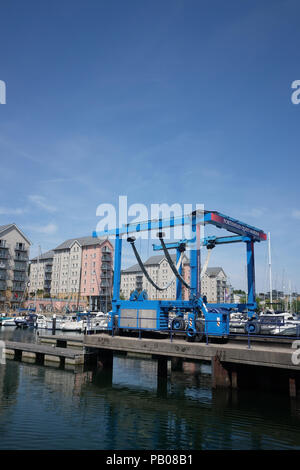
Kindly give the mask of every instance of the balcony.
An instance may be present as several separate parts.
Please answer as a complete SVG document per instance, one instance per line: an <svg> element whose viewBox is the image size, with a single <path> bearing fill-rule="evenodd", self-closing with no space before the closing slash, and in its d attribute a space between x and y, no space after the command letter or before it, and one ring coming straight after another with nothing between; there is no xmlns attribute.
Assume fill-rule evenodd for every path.
<svg viewBox="0 0 300 470"><path fill-rule="evenodd" d="M16 251L26 252L28 251L27 248L26 248L24 243L16 243L15 250Z"/></svg>
<svg viewBox="0 0 300 470"><path fill-rule="evenodd" d="M9 255L6 251L2 250L0 250L0 259L9 259Z"/></svg>
<svg viewBox="0 0 300 470"><path fill-rule="evenodd" d="M26 279L25 275L14 273L13 280L14 281L21 282L25 282L26 280Z"/></svg>
<svg viewBox="0 0 300 470"><path fill-rule="evenodd" d="M102 254L102 261L106 262L105 261L111 262L112 260L112 258L110 254L104 253L106 254Z"/></svg>
<svg viewBox="0 0 300 470"><path fill-rule="evenodd" d="M109 296L110 294L110 290L108 289L103 289L101 288L100 292L100 296Z"/></svg>
<svg viewBox="0 0 300 470"><path fill-rule="evenodd" d="M22 264L15 263L14 267L13 268L14 271L26 271L27 267L26 264L20 263Z"/></svg>
<svg viewBox="0 0 300 470"><path fill-rule="evenodd" d="M1 291L6 290L7 286L7 285L6 281L2 280L0 280L0 289Z"/></svg>
<svg viewBox="0 0 300 470"><path fill-rule="evenodd" d="M28 261L28 256L24 255L19 255L21 256L15 256L14 259L15 261L26 262Z"/></svg>
<svg viewBox="0 0 300 470"><path fill-rule="evenodd" d="M25 282L13 282L13 284L12 291L17 292L23 292L25 289Z"/></svg>
<svg viewBox="0 0 300 470"><path fill-rule="evenodd" d="M101 283L101 287L110 287L110 283L106 281L102 281Z"/></svg>
<svg viewBox="0 0 300 470"><path fill-rule="evenodd" d="M103 271L106 270L112 270L111 265L111 264L106 263L102 263L101 268Z"/></svg>

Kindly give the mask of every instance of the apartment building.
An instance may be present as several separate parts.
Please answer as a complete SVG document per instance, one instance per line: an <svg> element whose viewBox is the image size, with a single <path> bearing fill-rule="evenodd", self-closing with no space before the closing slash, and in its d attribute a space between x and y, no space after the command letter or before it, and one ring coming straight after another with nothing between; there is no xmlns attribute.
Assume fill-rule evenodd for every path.
<svg viewBox="0 0 300 470"><path fill-rule="evenodd" d="M51 291L52 270L54 251L50 250L30 260L30 272L29 279L30 283L29 292L31 293L39 291L43 291L43 294L49 296Z"/></svg>
<svg viewBox="0 0 300 470"><path fill-rule="evenodd" d="M230 301L228 294L228 290L227 277L224 271L221 267L210 267L212 268L207 268L206 272L202 280L201 285L201 294L207 297L208 302L213 303L222 303Z"/></svg>
<svg viewBox="0 0 300 470"><path fill-rule="evenodd" d="M29 248L31 244L29 240L17 226L16 224L0 225L0 304L1 308L4 308L5 306L13 308L19 306L24 297L24 294L27 286L28 278Z"/></svg>
<svg viewBox="0 0 300 470"><path fill-rule="evenodd" d="M85 298L91 309L100 309L108 305L111 299L112 275L113 247L107 238L80 237L67 240L54 249L52 271L51 288L50 292L52 297L69 299L73 300L81 298Z"/></svg>
<svg viewBox="0 0 300 470"><path fill-rule="evenodd" d="M112 284L113 274L113 246L107 239L103 240L96 244L94 238L94 244L85 244L82 248L82 268L80 288L80 292L82 297L86 298L90 309L100 311L106 312L111 309Z"/></svg>
<svg viewBox="0 0 300 470"><path fill-rule="evenodd" d="M135 290L141 291L146 289L149 299L176 299L176 280L164 291L158 291L151 285L142 272L138 264L136 264L122 271L121 276L121 293L125 299L129 298L131 293ZM221 267L207 268L201 283L201 293L207 297L208 302L213 303L221 303L230 301L228 294L227 276ZM171 269L168 262L162 254L161 256L151 256L145 263L145 267L150 276L157 285L162 287L167 286L174 277L174 274ZM189 285L190 283L190 270L189 261L186 256L183 261L182 272L182 276ZM189 289L182 285L182 300L189 300ZM173 262L176 263L176 255L171 255Z"/></svg>
<svg viewBox="0 0 300 470"><path fill-rule="evenodd" d="M150 277L158 286L167 288L165 291L159 291L155 289L142 272L138 264L121 271L121 283L120 287L121 293L125 299L129 298L131 293L135 290L141 291L143 290L147 291L148 298L152 300L157 299L176 299L176 280L173 281L169 287L166 287L174 277L174 274L171 269L167 260L164 255L160 255L156 256L152 256L144 263L147 271ZM186 255L183 259L183 277L187 275L187 281L189 277L189 271L186 267L188 263ZM171 255L172 261L176 263L176 255ZM187 294L183 288L182 297L185 298Z"/></svg>

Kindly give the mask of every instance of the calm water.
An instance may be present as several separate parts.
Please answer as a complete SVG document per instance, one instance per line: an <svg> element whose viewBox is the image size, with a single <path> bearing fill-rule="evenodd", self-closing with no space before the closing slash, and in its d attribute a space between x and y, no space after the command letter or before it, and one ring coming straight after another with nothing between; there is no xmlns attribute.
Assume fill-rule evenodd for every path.
<svg viewBox="0 0 300 470"><path fill-rule="evenodd" d="M210 366L185 363L183 372L169 372L167 386L157 391L156 372L156 362L131 358L115 357L113 374L96 370L74 372L8 360L5 365L0 365L0 449L136 449L164 450L231 449L300 449L300 403L293 403L288 397L278 394L265 394L261 392L212 392L210 385ZM28 331L19 331L7 328L0 329L0 339L35 341L34 334Z"/></svg>

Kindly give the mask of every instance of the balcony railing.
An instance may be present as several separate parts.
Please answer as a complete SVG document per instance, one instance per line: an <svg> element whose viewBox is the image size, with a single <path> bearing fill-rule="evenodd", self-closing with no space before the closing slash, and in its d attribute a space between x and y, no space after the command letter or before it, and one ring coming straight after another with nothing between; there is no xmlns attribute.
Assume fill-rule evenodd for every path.
<svg viewBox="0 0 300 470"><path fill-rule="evenodd" d="M106 253L107 254L102 254L102 261L109 261L109 263L112 259L111 255Z"/></svg>
<svg viewBox="0 0 300 470"><path fill-rule="evenodd" d="M14 272L13 281L21 282L25 282L26 280L26 279L25 275L18 275L15 273Z"/></svg>
<svg viewBox="0 0 300 470"><path fill-rule="evenodd" d="M110 283L106 281L102 281L101 283L101 287L110 287Z"/></svg>
<svg viewBox="0 0 300 470"><path fill-rule="evenodd" d="M8 253L4 251L0 251L0 259L9 259L9 255Z"/></svg>
<svg viewBox="0 0 300 470"><path fill-rule="evenodd" d="M21 282L17 281L19 282L14 282L13 285L12 290L16 292L23 292L25 288L25 282Z"/></svg>
<svg viewBox="0 0 300 470"><path fill-rule="evenodd" d="M103 270L111 270L112 268L111 269L111 264L106 263L102 263L101 268Z"/></svg>
<svg viewBox="0 0 300 470"><path fill-rule="evenodd" d="M25 247L25 244L21 243L17 243L15 247L15 251L19 251L26 252L29 250Z"/></svg>
<svg viewBox="0 0 300 470"><path fill-rule="evenodd" d="M100 296L108 296L110 293L109 289L101 289L100 292Z"/></svg>
<svg viewBox="0 0 300 470"><path fill-rule="evenodd" d="M16 262L13 268L14 271L26 271L26 267L27 268L25 264L20 264L19 266Z"/></svg>
<svg viewBox="0 0 300 470"><path fill-rule="evenodd" d="M21 273L18 273L18 271L16 272L14 272L13 277L13 281L22 281L22 282L26 281L26 277L25 274Z"/></svg>
<svg viewBox="0 0 300 470"><path fill-rule="evenodd" d="M16 261L27 262L29 258L27 257L29 256L15 256L14 259Z"/></svg>

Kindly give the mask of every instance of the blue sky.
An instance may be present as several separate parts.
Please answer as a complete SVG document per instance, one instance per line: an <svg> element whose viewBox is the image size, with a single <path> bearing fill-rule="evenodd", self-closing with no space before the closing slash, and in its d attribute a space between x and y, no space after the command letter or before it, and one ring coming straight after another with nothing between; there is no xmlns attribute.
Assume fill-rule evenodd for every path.
<svg viewBox="0 0 300 470"><path fill-rule="evenodd" d="M31 253L36 256L39 244L43 251L53 248L67 238L91 234L97 225L96 208L101 203L117 203L119 195L128 195L128 203L203 203L207 209L216 210L271 232L274 287L280 288L290 280L293 290L300 290L299 259L300 240L299 161L299 140L300 106L291 103L292 82L300 78L299 46L300 42L299 14L300 6L297 0L236 1L166 0L120 0L18 1L1 3L1 56L0 79L5 81L7 89L6 104L0 106L1 195L0 208L0 224L16 222L33 243ZM244 246L215 249L210 265L222 265L235 287L245 287L245 267ZM256 246L257 290L267 289L266 253L267 243ZM125 263L131 261L131 255L125 252Z"/></svg>

